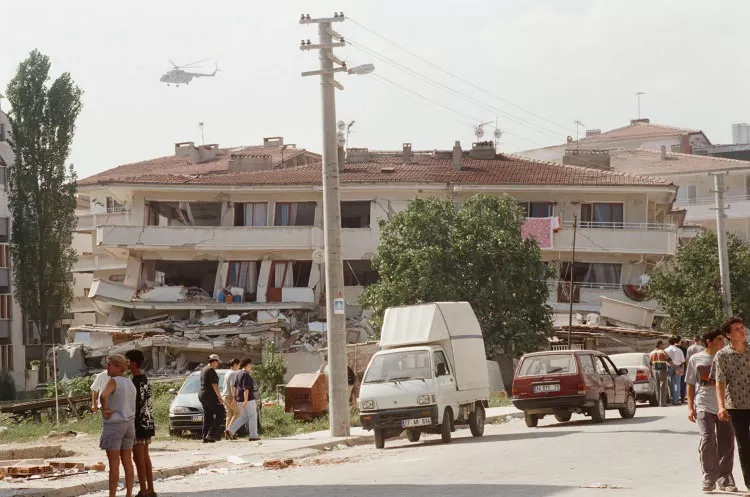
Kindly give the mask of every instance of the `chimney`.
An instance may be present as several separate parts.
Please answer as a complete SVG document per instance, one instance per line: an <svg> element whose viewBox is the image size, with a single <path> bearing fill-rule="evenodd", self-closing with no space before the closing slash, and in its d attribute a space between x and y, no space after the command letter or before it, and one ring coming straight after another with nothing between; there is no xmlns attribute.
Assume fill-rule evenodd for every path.
<svg viewBox="0 0 750 497"><path fill-rule="evenodd" d="M630 123L631 125L640 124L648 124L650 123L650 119L648 118L640 118L638 119L631 119Z"/></svg>
<svg viewBox="0 0 750 497"><path fill-rule="evenodd" d="M370 162L370 154L368 148L349 148L346 155L347 163L353 164L358 163L365 163Z"/></svg>
<svg viewBox="0 0 750 497"><path fill-rule="evenodd" d="M175 157L190 157L191 151L194 147L194 142L190 141L191 142L181 142L175 143Z"/></svg>
<svg viewBox="0 0 750 497"><path fill-rule="evenodd" d="M461 146L460 141L456 141L452 150L452 167L459 172L462 168L462 164L463 152Z"/></svg>
<svg viewBox="0 0 750 497"><path fill-rule="evenodd" d="M230 173L245 172L250 172L254 171L272 169L273 165L272 159L272 155L262 154L254 154L234 153L236 154L231 154L228 163L228 170Z"/></svg>
<svg viewBox="0 0 750 497"><path fill-rule="evenodd" d="M479 142L472 143L472 147L469 153L469 158L476 159L491 160L495 159L495 146L494 142L490 141L485 141Z"/></svg>
<svg viewBox="0 0 750 497"><path fill-rule="evenodd" d="M284 142L283 137L264 137L263 140L263 146L266 147L280 147L284 145Z"/></svg>
<svg viewBox="0 0 750 497"><path fill-rule="evenodd" d="M588 138L589 137L597 136L601 135L601 129L589 129L591 130L586 130L586 134L584 135Z"/></svg>
<svg viewBox="0 0 750 497"><path fill-rule="evenodd" d="M603 170L611 170L611 158L608 150L566 149L563 159L563 164L589 168Z"/></svg>
<svg viewBox="0 0 750 497"><path fill-rule="evenodd" d="M337 151L338 171L341 172L345 170L346 164L346 151L344 147L345 146L338 146Z"/></svg>
<svg viewBox="0 0 750 497"><path fill-rule="evenodd" d="M412 144L410 143L403 143L402 154L402 160L403 164L408 164L412 162L413 157L412 148Z"/></svg>
<svg viewBox="0 0 750 497"><path fill-rule="evenodd" d="M661 151L661 159L663 160L667 160L667 150L666 145L661 145L660 149Z"/></svg>

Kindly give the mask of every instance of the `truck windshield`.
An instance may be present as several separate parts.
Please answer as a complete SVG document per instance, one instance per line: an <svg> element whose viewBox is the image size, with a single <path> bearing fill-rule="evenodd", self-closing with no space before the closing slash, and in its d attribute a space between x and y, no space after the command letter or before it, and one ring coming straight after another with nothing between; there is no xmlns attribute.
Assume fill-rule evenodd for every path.
<svg viewBox="0 0 750 497"><path fill-rule="evenodd" d="M365 383L373 383L393 381L401 381L425 379L432 378L432 372L429 352L422 350L411 350L381 354L374 357L367 371L363 381Z"/></svg>

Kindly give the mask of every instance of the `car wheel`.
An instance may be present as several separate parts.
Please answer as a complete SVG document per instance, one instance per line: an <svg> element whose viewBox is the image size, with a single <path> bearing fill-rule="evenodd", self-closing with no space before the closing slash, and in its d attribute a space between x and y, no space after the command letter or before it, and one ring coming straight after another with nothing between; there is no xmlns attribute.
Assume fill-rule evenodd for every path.
<svg viewBox="0 0 750 497"><path fill-rule="evenodd" d="M533 414L525 413L524 416L525 423L527 427L532 428L537 427L539 419L537 415Z"/></svg>
<svg viewBox="0 0 750 497"><path fill-rule="evenodd" d="M659 405L658 398L656 394L653 394L649 399L649 405L652 407L658 407Z"/></svg>
<svg viewBox="0 0 750 497"><path fill-rule="evenodd" d="M377 449L383 449L385 446L385 438L384 434L383 429L375 429L374 431L375 447Z"/></svg>
<svg viewBox="0 0 750 497"><path fill-rule="evenodd" d="M475 409L471 414L470 412L469 421L470 431L474 437L480 437L484 434L485 420L485 412L484 407L479 403L475 408Z"/></svg>
<svg viewBox="0 0 750 497"><path fill-rule="evenodd" d="M558 422L569 422L572 416L572 413L568 412L560 412L554 414L555 418Z"/></svg>
<svg viewBox="0 0 750 497"><path fill-rule="evenodd" d="M413 443L419 441L421 436L421 431L413 429L409 429L405 431L407 436L408 441Z"/></svg>
<svg viewBox="0 0 750 497"><path fill-rule="evenodd" d="M620 416L624 419L629 419L635 416L636 410L636 405L634 393L630 392L626 401L625 407L619 409Z"/></svg>
<svg viewBox="0 0 750 497"><path fill-rule="evenodd" d="M441 427L441 438L443 443L451 443L451 437L453 420L452 411L450 408L446 408L444 413L443 420Z"/></svg>
<svg viewBox="0 0 750 497"><path fill-rule="evenodd" d="M591 413L592 420L596 423L600 423L604 421L606 417L606 408L603 397L599 397Z"/></svg>

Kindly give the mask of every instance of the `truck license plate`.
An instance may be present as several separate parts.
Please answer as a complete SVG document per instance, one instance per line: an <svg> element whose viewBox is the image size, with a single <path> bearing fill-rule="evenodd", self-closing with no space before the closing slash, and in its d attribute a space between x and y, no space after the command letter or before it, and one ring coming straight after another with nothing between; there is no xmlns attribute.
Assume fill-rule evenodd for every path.
<svg viewBox="0 0 750 497"><path fill-rule="evenodd" d="M191 419L192 419L193 422L202 422L203 420L203 415L193 415Z"/></svg>
<svg viewBox="0 0 750 497"><path fill-rule="evenodd" d="M534 385L533 388L534 393L558 392L560 391L560 383L554 383L552 384L542 384Z"/></svg>
<svg viewBox="0 0 750 497"><path fill-rule="evenodd" d="M428 426L432 424L431 418L427 417L426 418L408 419L402 421L402 427L405 428Z"/></svg>

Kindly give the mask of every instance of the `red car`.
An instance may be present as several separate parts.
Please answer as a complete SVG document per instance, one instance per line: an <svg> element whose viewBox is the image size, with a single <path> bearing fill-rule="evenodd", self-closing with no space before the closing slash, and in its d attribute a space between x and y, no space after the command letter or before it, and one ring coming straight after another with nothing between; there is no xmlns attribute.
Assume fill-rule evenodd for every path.
<svg viewBox="0 0 750 497"><path fill-rule="evenodd" d="M547 415L554 415L558 422L566 422L570 420L573 413L581 413L591 417L594 422L603 422L606 416L606 410L619 409L621 418L632 418L636 411L636 398L632 381L628 378L628 369L618 369L606 354L597 351L585 350L536 352L524 355L519 362L513 382L512 391L512 402L517 409L524 411L527 426L536 427L539 419Z"/></svg>

